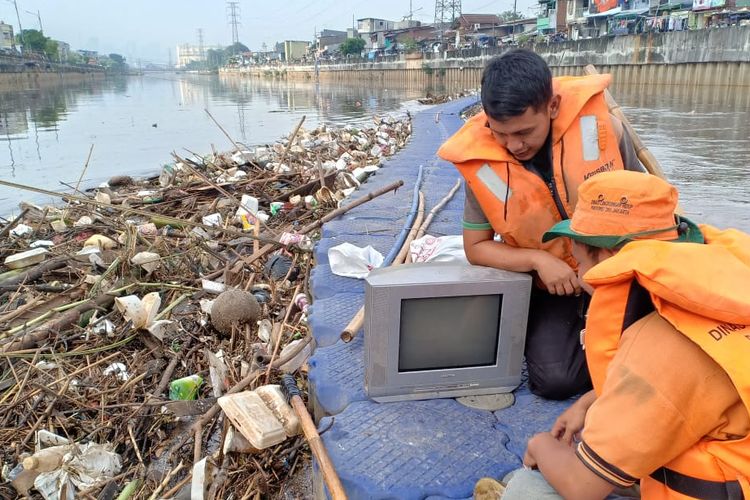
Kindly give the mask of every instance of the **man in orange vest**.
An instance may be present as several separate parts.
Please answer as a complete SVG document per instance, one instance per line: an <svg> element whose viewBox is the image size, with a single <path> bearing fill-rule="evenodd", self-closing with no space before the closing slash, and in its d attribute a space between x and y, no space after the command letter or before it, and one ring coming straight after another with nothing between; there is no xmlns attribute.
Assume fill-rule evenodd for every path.
<svg viewBox="0 0 750 500"><path fill-rule="evenodd" d="M697 226L675 213L678 198L675 188L659 178L620 171L596 176L580 185L577 206L572 219L558 223L543 236L544 241L565 237L574 240L573 252L578 261L581 285L593 294L583 338L594 390L584 395L557 419L551 431L530 438L524 460L527 469L519 470L509 481L502 499L551 498L603 499L618 486L626 488L639 481L643 499L750 499L750 235L736 230L720 231L708 225Z"/></svg>
<svg viewBox="0 0 750 500"><path fill-rule="evenodd" d="M552 78L550 70L541 57L527 50L510 51L488 63L482 76L481 93L483 112L472 118L440 148L438 154L455 165L467 182L463 227L463 239L466 256L470 263L513 271L534 273L537 283L531 300L525 350L530 390L541 396L560 400L591 388L578 336L588 300L578 285L576 277L577 263L571 254L569 241L540 242L542 234L558 221L567 219L575 207L577 187L585 179L602 172L625 169L643 171L628 136L617 119L609 114L603 93L610 81L609 75ZM497 233L503 241L494 241Z"/></svg>

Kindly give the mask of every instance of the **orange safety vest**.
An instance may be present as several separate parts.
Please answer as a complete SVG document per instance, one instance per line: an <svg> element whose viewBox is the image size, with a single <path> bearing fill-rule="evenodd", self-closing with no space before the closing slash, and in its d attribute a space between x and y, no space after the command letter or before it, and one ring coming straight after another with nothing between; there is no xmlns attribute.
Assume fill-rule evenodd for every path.
<svg viewBox="0 0 750 500"><path fill-rule="evenodd" d="M440 157L453 163L466 180L495 232L501 236L506 244L523 248L543 249L564 260L576 270L577 264L571 254L571 244L568 238L558 238L542 244L542 234L556 223L571 216L576 203L578 186L590 176L606 171L624 169L618 142L603 94L611 79L609 75L594 75L582 77L559 77L553 79L554 93L561 95L560 113L552 122L552 160L554 185L549 186L537 175L528 170L495 140L490 129L486 127L486 115L481 113L470 119L458 132L442 145L438 152ZM564 213L560 213L551 191L555 191Z"/></svg>
<svg viewBox="0 0 750 500"><path fill-rule="evenodd" d="M617 351L625 319L629 293L634 282L645 288L658 314L697 345L724 369L735 386L744 405L750 413L750 296L748 292L750 281L750 235L734 230L720 231L709 226L700 226L707 244L679 243L650 240L631 242L615 255L592 268L583 278L595 288L589 309L584 339L587 362L596 395L601 394L609 364ZM641 492L644 499L734 498L750 500L750 439L749 435L735 440L702 440L648 477L641 479Z"/></svg>

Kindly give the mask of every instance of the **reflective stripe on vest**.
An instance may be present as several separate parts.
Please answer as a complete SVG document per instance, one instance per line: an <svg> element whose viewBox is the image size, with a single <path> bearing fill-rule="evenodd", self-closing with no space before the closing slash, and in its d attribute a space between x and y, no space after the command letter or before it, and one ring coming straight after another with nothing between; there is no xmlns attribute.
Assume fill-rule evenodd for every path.
<svg viewBox="0 0 750 500"><path fill-rule="evenodd" d="M558 83L556 87L561 96L561 106L581 106L577 109L566 109L565 114L575 116L570 118L564 130L558 130L557 119L552 121L551 134L552 179L549 185L538 175L528 170L491 137L492 132L480 122L487 119L482 113L465 124L477 138L478 150L493 158L489 159L476 158L482 154L468 156L473 159L453 162L466 180L494 231L501 236L506 244L522 248L543 249L564 260L576 270L577 264L571 254L571 246L568 239L562 238L545 243L541 241L543 233L556 223L572 214L577 198L577 187L586 179L599 173L624 168L618 142L602 92L596 91L586 100L578 98L581 94L582 82L575 80L571 85L570 95L566 94L566 82ZM458 148L449 142L440 150L443 156L451 158ZM476 146L462 137L468 149Z"/></svg>

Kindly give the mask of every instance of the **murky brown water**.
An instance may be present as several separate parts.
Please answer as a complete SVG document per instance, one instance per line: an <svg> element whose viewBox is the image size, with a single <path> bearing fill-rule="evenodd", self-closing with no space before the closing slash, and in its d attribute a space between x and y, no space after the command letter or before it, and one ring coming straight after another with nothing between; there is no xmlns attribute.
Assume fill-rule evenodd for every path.
<svg viewBox="0 0 750 500"><path fill-rule="evenodd" d="M646 87L614 86L612 92L645 144L658 159L666 175L679 189L681 203L687 215L699 222L705 222L721 227L734 227L750 232L750 107L747 88L654 86Z"/></svg>
<svg viewBox="0 0 750 500"><path fill-rule="evenodd" d="M163 74L125 79L0 93L0 179L56 190L66 189L59 181L75 184L92 143L95 150L83 184L97 184L116 174L142 174L155 172L170 159L170 151L206 153L213 143L219 149L229 149L232 145L204 112L207 107L235 140L249 145L269 143L288 133L304 114L309 127L322 123L355 124L369 122L373 114L399 113L420 108L413 100L425 93L416 89L383 88L374 82L368 85L317 85L313 83ZM682 204L690 217L722 227L733 226L750 232L750 102L746 90L719 87L615 87L611 90L648 147L660 161L670 180L680 188ZM28 193L0 187L0 215L8 215L21 200L51 201Z"/></svg>

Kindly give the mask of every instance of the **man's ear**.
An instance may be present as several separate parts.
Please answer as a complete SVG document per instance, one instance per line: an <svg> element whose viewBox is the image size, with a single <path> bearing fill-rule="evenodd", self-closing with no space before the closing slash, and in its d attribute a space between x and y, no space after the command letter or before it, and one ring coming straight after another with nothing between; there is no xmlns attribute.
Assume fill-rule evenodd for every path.
<svg viewBox="0 0 750 500"><path fill-rule="evenodd" d="M614 249L600 248L597 257L597 263L601 262L613 256L618 253L618 250Z"/></svg>
<svg viewBox="0 0 750 500"><path fill-rule="evenodd" d="M550 119L556 119L559 114L560 108L561 98L561 94L553 94L548 105L548 110L550 115Z"/></svg>

